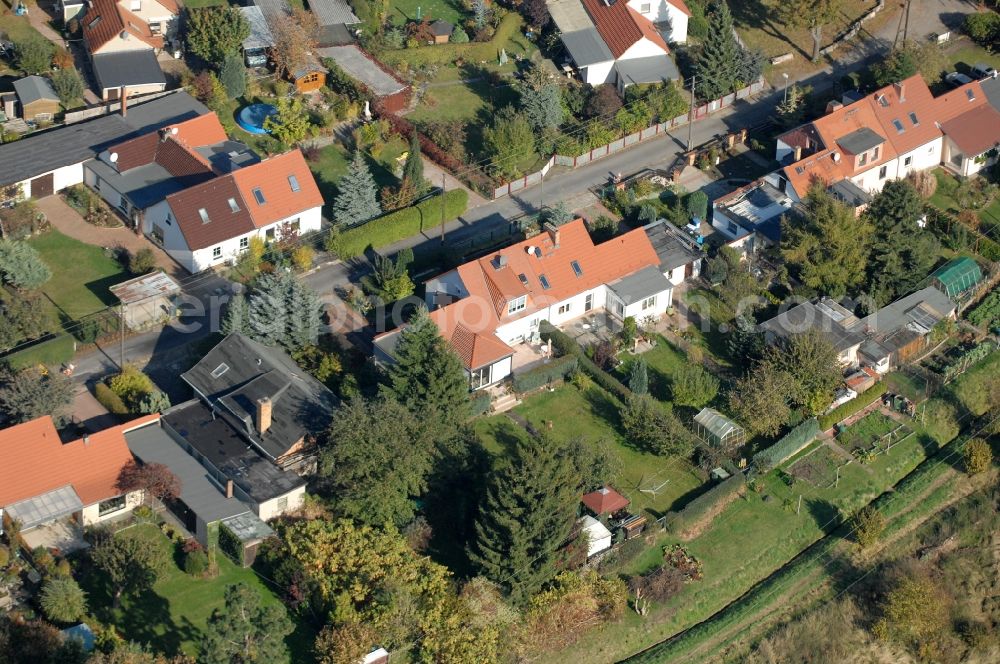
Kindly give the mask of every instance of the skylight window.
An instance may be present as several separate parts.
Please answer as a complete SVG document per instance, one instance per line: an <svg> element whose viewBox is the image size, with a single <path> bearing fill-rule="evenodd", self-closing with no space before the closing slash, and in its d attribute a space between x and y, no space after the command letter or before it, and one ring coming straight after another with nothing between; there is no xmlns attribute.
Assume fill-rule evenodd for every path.
<svg viewBox="0 0 1000 664"><path fill-rule="evenodd" d="M239 206L235 198L229 198L228 203L230 208L233 213L239 212L240 210Z"/></svg>
<svg viewBox="0 0 1000 664"><path fill-rule="evenodd" d="M879 95L878 98L878 103L883 107L887 107L889 106L889 102L887 98L883 95Z"/></svg>
<svg viewBox="0 0 1000 664"><path fill-rule="evenodd" d="M210 373L213 378L218 378L220 377L229 370L229 366L223 362Z"/></svg>
<svg viewBox="0 0 1000 664"><path fill-rule="evenodd" d="M100 22L102 17L99 14L98 16L93 19L93 20L89 22L88 27L88 29L92 29Z"/></svg>
<svg viewBox="0 0 1000 664"><path fill-rule="evenodd" d="M971 88L966 90L966 95L969 101L974 101L975 99L975 94L974 92Z"/></svg>
<svg viewBox="0 0 1000 664"><path fill-rule="evenodd" d="M255 187L252 191L255 199L258 204L261 205L265 204L266 200L263 193L259 187Z"/></svg>
<svg viewBox="0 0 1000 664"><path fill-rule="evenodd" d="M916 114L914 112L910 112L909 114L909 118L914 127L919 125L919 121Z"/></svg>
<svg viewBox="0 0 1000 664"><path fill-rule="evenodd" d="M203 224L209 223L210 219L206 209L204 208L199 208L198 213L200 217Z"/></svg>
<svg viewBox="0 0 1000 664"><path fill-rule="evenodd" d="M904 133L905 129L902 123L899 119L893 119L892 123L898 133Z"/></svg>
<svg viewBox="0 0 1000 664"><path fill-rule="evenodd" d="M582 269L577 260L571 261L571 266L574 272L576 277L581 277L583 273Z"/></svg>
<svg viewBox="0 0 1000 664"><path fill-rule="evenodd" d="M547 290L551 288L550 284L545 274L539 276L539 280L541 285L544 290Z"/></svg>
<svg viewBox="0 0 1000 664"><path fill-rule="evenodd" d="M527 276L523 273L519 273L518 276L519 279L524 286L527 287L529 286L529 282Z"/></svg>
<svg viewBox="0 0 1000 664"><path fill-rule="evenodd" d="M296 176L293 174L288 176L288 181L293 192L300 192L300 186Z"/></svg>

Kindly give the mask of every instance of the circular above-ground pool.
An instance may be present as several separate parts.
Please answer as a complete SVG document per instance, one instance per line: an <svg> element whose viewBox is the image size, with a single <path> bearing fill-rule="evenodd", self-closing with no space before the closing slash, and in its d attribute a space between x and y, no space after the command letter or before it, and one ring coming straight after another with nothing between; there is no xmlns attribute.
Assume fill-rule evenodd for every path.
<svg viewBox="0 0 1000 664"><path fill-rule="evenodd" d="M265 119L277 113L276 107L270 104L256 103L243 108L237 115L237 121L240 127L246 131L253 134L268 134L271 132L264 128Z"/></svg>

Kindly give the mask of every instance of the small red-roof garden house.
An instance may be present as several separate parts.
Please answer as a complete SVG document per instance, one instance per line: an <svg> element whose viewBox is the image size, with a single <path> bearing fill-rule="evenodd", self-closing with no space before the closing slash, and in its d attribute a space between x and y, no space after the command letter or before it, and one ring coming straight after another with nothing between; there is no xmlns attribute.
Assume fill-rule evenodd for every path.
<svg viewBox="0 0 1000 664"><path fill-rule="evenodd" d="M124 494L115 487L121 471L133 458L124 438L126 432L156 419L159 415L151 415L65 443L60 438L49 415L0 431L0 513L2 524L15 519L21 524L23 538L30 547L41 546L66 550L80 546L81 527L127 514L143 500L141 490Z"/></svg>
<svg viewBox="0 0 1000 664"><path fill-rule="evenodd" d="M630 501L608 485L599 489L584 495L581 501L589 510L597 516L610 515L628 508Z"/></svg>

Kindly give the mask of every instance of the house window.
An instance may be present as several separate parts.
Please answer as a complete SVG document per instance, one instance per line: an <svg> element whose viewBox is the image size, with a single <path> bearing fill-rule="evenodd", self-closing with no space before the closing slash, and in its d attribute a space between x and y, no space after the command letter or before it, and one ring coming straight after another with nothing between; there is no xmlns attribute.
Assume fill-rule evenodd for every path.
<svg viewBox="0 0 1000 664"><path fill-rule="evenodd" d="M735 223L731 221L727 221L727 229L728 233L734 236L738 233L738 228Z"/></svg>
<svg viewBox="0 0 1000 664"><path fill-rule="evenodd" d="M212 256L213 260L221 258L222 254L222 250L221 246L217 246L213 248L212 252Z"/></svg>
<svg viewBox="0 0 1000 664"><path fill-rule="evenodd" d="M652 296L643 300L641 304L641 310L645 311L654 307L656 303L656 296Z"/></svg>
<svg viewBox="0 0 1000 664"><path fill-rule="evenodd" d="M118 206L120 210L127 213L128 209L128 201L124 196L120 196L119 202Z"/></svg>
<svg viewBox="0 0 1000 664"><path fill-rule="evenodd" d="M260 188L256 186L252 191L255 199L259 205L265 204L266 200Z"/></svg>
<svg viewBox="0 0 1000 664"><path fill-rule="evenodd" d="M100 177L97 177L93 186L94 190L99 192L100 191L101 179Z"/></svg>
<svg viewBox="0 0 1000 664"><path fill-rule="evenodd" d="M277 500L276 507L278 512L282 513L288 509L288 496L282 496Z"/></svg>
<svg viewBox="0 0 1000 664"><path fill-rule="evenodd" d="M919 125L919 121L916 114L914 112L910 112L909 117L913 126L917 126Z"/></svg>
<svg viewBox="0 0 1000 664"><path fill-rule="evenodd" d="M899 119L893 119L892 123L897 132L901 134L905 131L904 127L902 123Z"/></svg>
<svg viewBox="0 0 1000 664"><path fill-rule="evenodd" d="M546 290L550 289L551 287L546 275L542 274L543 275L539 275L539 281L543 289Z"/></svg>
<svg viewBox="0 0 1000 664"><path fill-rule="evenodd" d="M961 153L955 153L951 159L952 164L959 168L963 167L964 159L964 155Z"/></svg>
<svg viewBox="0 0 1000 664"><path fill-rule="evenodd" d="M161 34L161 23L150 23L149 25L150 33L155 36Z"/></svg>
<svg viewBox="0 0 1000 664"><path fill-rule="evenodd" d="M296 176L294 174L288 176L288 181L293 192L300 192L300 186Z"/></svg>
<svg viewBox="0 0 1000 664"><path fill-rule="evenodd" d="M297 217L294 221L290 222L289 226L290 232L298 234L300 230L300 221Z"/></svg>
<svg viewBox="0 0 1000 664"><path fill-rule="evenodd" d="M651 3L643 3L641 4L640 5L640 13L645 14L647 14L651 12Z"/></svg>
<svg viewBox="0 0 1000 664"><path fill-rule="evenodd" d="M879 158L880 151L880 147L877 146L874 148L872 160L873 162L878 160Z"/></svg>
<svg viewBox="0 0 1000 664"><path fill-rule="evenodd" d="M593 293L588 293L585 298L584 308L585 312L592 310L593 306L593 300L594 298Z"/></svg>
<svg viewBox="0 0 1000 664"><path fill-rule="evenodd" d="M880 168L879 175L879 179L885 179L887 175L887 166L883 166Z"/></svg>
<svg viewBox="0 0 1000 664"><path fill-rule="evenodd" d="M239 243L239 247L242 251L243 250L247 249L249 245L249 238L247 237L241 237Z"/></svg>
<svg viewBox="0 0 1000 664"><path fill-rule="evenodd" d="M122 495L100 502L98 506L99 512L99 517L123 510L126 506L126 497Z"/></svg>
<svg viewBox="0 0 1000 664"><path fill-rule="evenodd" d="M866 153L862 153L864 154L861 154L858 160L858 167L861 167L866 165L868 160L868 154Z"/></svg>
<svg viewBox="0 0 1000 664"><path fill-rule="evenodd" d="M275 228L271 227L265 231L265 239L269 242L275 240Z"/></svg>
<svg viewBox="0 0 1000 664"><path fill-rule="evenodd" d="M571 308L571 304L569 303L565 303L567 304L560 305L558 308L558 313L561 315L569 312Z"/></svg>
<svg viewBox="0 0 1000 664"><path fill-rule="evenodd" d="M198 213L203 224L209 223L210 219L207 212L206 208L199 208Z"/></svg>
<svg viewBox="0 0 1000 664"><path fill-rule="evenodd" d="M490 376L491 372L489 366L470 371L470 386L473 390L478 389L487 385L490 383Z"/></svg>
<svg viewBox="0 0 1000 664"><path fill-rule="evenodd" d="M235 198L229 198L228 203L230 208L233 213L239 212L240 210L239 206Z"/></svg>
<svg viewBox="0 0 1000 664"><path fill-rule="evenodd" d="M912 163L912 156L908 156L904 158L904 166L907 167L911 165Z"/></svg>
<svg viewBox="0 0 1000 664"><path fill-rule="evenodd" d="M168 212L166 215L164 220L167 225L172 225L173 223L172 218L170 213Z"/></svg>
<svg viewBox="0 0 1000 664"><path fill-rule="evenodd" d="M508 314L512 314L524 310L526 307L526 297L527 296L523 295L519 297L508 302Z"/></svg>
<svg viewBox="0 0 1000 664"><path fill-rule="evenodd" d="M577 260L571 261L571 266L573 270L576 277L581 277L583 273L582 269Z"/></svg>

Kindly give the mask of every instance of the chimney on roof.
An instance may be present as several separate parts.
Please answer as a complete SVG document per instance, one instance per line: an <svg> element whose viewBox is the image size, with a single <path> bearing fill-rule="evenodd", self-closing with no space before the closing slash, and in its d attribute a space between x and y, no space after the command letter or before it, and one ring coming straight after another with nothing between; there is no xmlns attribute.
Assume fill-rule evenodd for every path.
<svg viewBox="0 0 1000 664"><path fill-rule="evenodd" d="M226 498L233 498L234 492L234 484L231 479L227 479L225 487L225 494Z"/></svg>
<svg viewBox="0 0 1000 664"><path fill-rule="evenodd" d="M127 117L127 86L123 85L122 84L120 92L120 112L122 117Z"/></svg>
<svg viewBox="0 0 1000 664"><path fill-rule="evenodd" d="M903 81L900 81L893 84L893 85L896 90L898 98L900 102L905 102L905 87Z"/></svg>
<svg viewBox="0 0 1000 664"><path fill-rule="evenodd" d="M801 160L802 156L802 147L798 145L794 147L794 161L797 162Z"/></svg>
<svg viewBox="0 0 1000 664"><path fill-rule="evenodd" d="M827 105L826 109L826 113L829 114L839 110L844 107L843 103L837 100L831 100Z"/></svg>
<svg viewBox="0 0 1000 664"><path fill-rule="evenodd" d="M258 433L262 436L270 428L272 421L272 413L273 405L271 399L266 396L257 400L256 418L256 422Z"/></svg>
<svg viewBox="0 0 1000 664"><path fill-rule="evenodd" d="M559 227L555 225L550 222L546 222L543 227L548 234L555 248L559 248L560 232Z"/></svg>
<svg viewBox="0 0 1000 664"><path fill-rule="evenodd" d="M82 438L83 442L85 446L89 446L90 442L90 439L89 434L85 433Z"/></svg>

